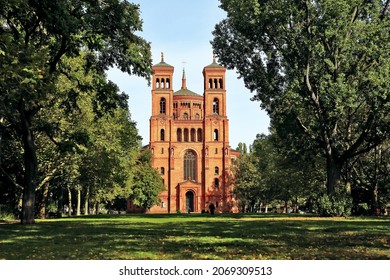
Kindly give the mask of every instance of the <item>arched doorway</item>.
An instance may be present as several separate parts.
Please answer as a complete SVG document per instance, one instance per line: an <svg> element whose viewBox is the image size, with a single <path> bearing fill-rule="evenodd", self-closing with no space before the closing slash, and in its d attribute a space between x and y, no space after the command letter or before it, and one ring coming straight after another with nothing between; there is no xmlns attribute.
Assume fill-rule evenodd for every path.
<svg viewBox="0 0 390 280"><path fill-rule="evenodd" d="M191 191L187 191L185 195L186 197L186 208L187 212L189 210L190 212L194 212L194 193Z"/></svg>

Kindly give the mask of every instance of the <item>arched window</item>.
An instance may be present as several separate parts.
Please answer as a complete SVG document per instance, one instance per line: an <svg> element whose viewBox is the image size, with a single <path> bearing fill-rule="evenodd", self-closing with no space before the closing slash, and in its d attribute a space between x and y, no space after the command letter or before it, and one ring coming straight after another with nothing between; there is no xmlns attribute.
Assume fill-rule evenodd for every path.
<svg viewBox="0 0 390 280"><path fill-rule="evenodd" d="M215 188L219 188L219 180L220 179L216 178L214 180L214 186Z"/></svg>
<svg viewBox="0 0 390 280"><path fill-rule="evenodd" d="M219 88L221 88L222 90L223 86L223 80L221 79L219 79Z"/></svg>
<svg viewBox="0 0 390 280"><path fill-rule="evenodd" d="M202 129L200 128L198 128L197 133L197 140L198 142L202 142L203 140L202 133Z"/></svg>
<svg viewBox="0 0 390 280"><path fill-rule="evenodd" d="M187 128L185 128L184 131L184 142L189 142L189 132Z"/></svg>
<svg viewBox="0 0 390 280"><path fill-rule="evenodd" d="M215 114L219 114L219 99L215 98L214 97L213 104L213 113Z"/></svg>
<svg viewBox="0 0 390 280"><path fill-rule="evenodd" d="M163 77L161 80L161 88L164 89L165 87L165 80Z"/></svg>
<svg viewBox="0 0 390 280"><path fill-rule="evenodd" d="M199 120L200 118L200 116L197 112L195 115L195 120Z"/></svg>
<svg viewBox="0 0 390 280"><path fill-rule="evenodd" d="M214 131L214 141L218 141L218 136L219 138L218 131L216 128Z"/></svg>
<svg viewBox="0 0 390 280"><path fill-rule="evenodd" d="M166 114L166 100L165 98L161 98L160 101L160 114Z"/></svg>
<svg viewBox="0 0 390 280"><path fill-rule="evenodd" d="M170 80L168 77L166 80L166 88L169 89L170 87Z"/></svg>
<svg viewBox="0 0 390 280"><path fill-rule="evenodd" d="M214 88L218 88L218 83L217 79L214 79Z"/></svg>
<svg viewBox="0 0 390 280"><path fill-rule="evenodd" d="M160 87L160 80L158 77L156 80L156 88L159 89Z"/></svg>
<svg viewBox="0 0 390 280"><path fill-rule="evenodd" d="M216 175L219 175L219 167L215 167L214 172L215 170L214 174Z"/></svg>
<svg viewBox="0 0 390 280"><path fill-rule="evenodd" d="M183 115L183 119L186 120L188 120L188 113L184 113Z"/></svg>
<svg viewBox="0 0 390 280"><path fill-rule="evenodd" d="M193 151L187 150L184 156L184 180L195 180L196 182L196 155Z"/></svg>
<svg viewBox="0 0 390 280"><path fill-rule="evenodd" d="M210 77L209 82L209 88L211 89L213 85L212 79Z"/></svg>
<svg viewBox="0 0 390 280"><path fill-rule="evenodd" d="M162 166L160 170L162 171L160 171L161 175L164 175L165 173L165 168L163 167Z"/></svg>
<svg viewBox="0 0 390 280"><path fill-rule="evenodd" d="M195 142L196 140L196 131L193 127L191 130L191 142Z"/></svg>
<svg viewBox="0 0 390 280"><path fill-rule="evenodd" d="M165 141L165 133L164 129L161 129L160 132L160 141Z"/></svg>
<svg viewBox="0 0 390 280"><path fill-rule="evenodd" d="M179 128L177 130L177 140L178 142L182 142L182 130L183 129Z"/></svg>

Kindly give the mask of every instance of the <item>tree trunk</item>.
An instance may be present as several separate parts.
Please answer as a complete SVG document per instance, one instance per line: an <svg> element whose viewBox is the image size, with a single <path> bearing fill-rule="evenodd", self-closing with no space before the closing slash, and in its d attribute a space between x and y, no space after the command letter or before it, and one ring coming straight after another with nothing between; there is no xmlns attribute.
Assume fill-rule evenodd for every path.
<svg viewBox="0 0 390 280"><path fill-rule="evenodd" d="M84 215L89 215L89 190L88 188L85 196L84 212Z"/></svg>
<svg viewBox="0 0 390 280"><path fill-rule="evenodd" d="M33 132L31 128L32 113L28 112L24 109L24 104L20 104L19 112L21 117L21 123L22 139L24 150L24 164L25 168L24 173L24 184L22 204L21 223L24 224L32 224L36 221L34 219L35 213L35 192L37 184L37 165L36 148L34 144L34 137Z"/></svg>
<svg viewBox="0 0 390 280"><path fill-rule="evenodd" d="M339 184L340 186L341 168L341 164L335 161L335 160L332 156L328 156L327 159L327 194L329 195L335 193L336 188Z"/></svg>
<svg viewBox="0 0 390 280"><path fill-rule="evenodd" d="M81 191L79 187L77 189L77 205L76 216L80 216L81 214Z"/></svg>
<svg viewBox="0 0 390 280"><path fill-rule="evenodd" d="M379 166L379 161L381 157L381 148L379 145L379 150L376 146L374 152L374 178L373 185L371 189L371 212L376 215L380 214L379 202L378 195L378 176L379 170L378 172Z"/></svg>
<svg viewBox="0 0 390 280"><path fill-rule="evenodd" d="M49 191L49 183L45 183L43 190L41 202L40 207L40 217L41 219L45 219L46 217L46 209L47 199Z"/></svg>
<svg viewBox="0 0 390 280"><path fill-rule="evenodd" d="M60 218L62 217L63 207L63 188L61 185L59 197L58 199L57 210L57 217Z"/></svg>
<svg viewBox="0 0 390 280"><path fill-rule="evenodd" d="M0 165L1 167L2 157L2 140L3 128L2 124L4 120L4 118L2 117L0 117Z"/></svg>
<svg viewBox="0 0 390 280"><path fill-rule="evenodd" d="M70 187L66 188L68 189L68 214L69 218L72 214L72 195Z"/></svg>

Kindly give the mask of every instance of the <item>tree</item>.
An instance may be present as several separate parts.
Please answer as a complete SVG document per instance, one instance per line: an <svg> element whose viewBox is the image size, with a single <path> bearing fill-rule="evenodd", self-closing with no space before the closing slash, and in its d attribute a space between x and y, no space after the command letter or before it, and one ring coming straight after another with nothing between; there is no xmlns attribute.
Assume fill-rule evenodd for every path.
<svg viewBox="0 0 390 280"><path fill-rule="evenodd" d="M390 118L390 46L389 17L388 13L390 1L376 0L326 0L304 1L268 0L263 1L221 0L221 8L227 12L227 17L215 27L212 44L221 62L231 69L235 68L244 80L246 87L255 92L253 99L261 101L263 108L267 110L277 133L286 134L292 139L290 145L295 144L295 148L303 150L308 146L300 144L302 139L310 142L310 149L315 148L326 159L327 181L327 194L333 194L341 182L342 169L349 160L359 155L367 153L389 138L390 130L388 125Z"/></svg>
<svg viewBox="0 0 390 280"><path fill-rule="evenodd" d="M350 169L348 174L352 183L352 188L351 190L354 202L354 209L357 214L364 214L366 213L377 214L377 209L384 209L390 200L390 156L390 150L389 141L386 142L377 147L369 153L359 156L350 163Z"/></svg>
<svg viewBox="0 0 390 280"><path fill-rule="evenodd" d="M258 134L252 145L252 156L257 159L257 172L262 179L263 183L261 194L262 201L267 204L273 201L283 201L287 212L287 206L290 201L296 207L302 202L308 202L321 191L318 187L323 179L323 168L317 163L318 159L311 154L307 155L300 153L294 153L285 148L284 139L279 139L278 135L274 133L274 130L271 126L270 135Z"/></svg>
<svg viewBox="0 0 390 280"><path fill-rule="evenodd" d="M134 33L141 30L142 22L139 16L139 7L126 1L112 0L101 1L89 0L80 1L20 0L5 1L0 0L0 102L1 116L14 127L23 143L24 157L24 173L22 215L21 223L34 223L35 190L37 185L38 167L38 161L36 153L35 133L36 117L38 112L45 106L49 106L48 102L55 93L55 87L59 74L69 74L68 69L61 64L64 57L79 57L81 50L86 53L84 57L85 63L85 71L92 69L100 73L115 65L122 71L149 79L151 69L150 44ZM95 86L98 93L97 99L104 105L119 98L110 99L106 96L114 97L112 83L102 83L96 82Z"/></svg>
<svg viewBox="0 0 390 280"><path fill-rule="evenodd" d="M153 206L160 202L159 195L165 188L164 184L160 175L156 169L151 166L151 153L148 149L140 153L138 162L135 167L134 176L132 179L132 185L130 189L130 200L136 205L143 208L145 210L149 210Z"/></svg>
<svg viewBox="0 0 390 280"><path fill-rule="evenodd" d="M135 163L140 140L135 123L131 119L126 96L124 94L118 95L118 88L114 85L109 85L106 80L106 75L100 74L93 70L86 72L83 63L83 56L76 58L65 58L62 62L69 70L66 75L60 74L56 94L51 100L52 106L48 108L43 108L38 115L45 128L42 136L38 140L43 141L44 145L38 145L38 154L42 157L39 167L55 166L51 169L46 167L43 178L53 179L53 173L60 177L63 182L55 187L68 193L68 209L75 208L76 216L81 213L81 203L84 199L85 214L89 212L89 202L93 203L96 209L99 204L108 204L115 199L128 197L129 193L128 178L132 176L132 168ZM107 84L111 89L105 91L106 97L103 101L99 99L99 93L94 85L96 81ZM72 203L72 195L76 193L77 201ZM47 153L50 157L44 157ZM53 156L59 154L58 158ZM70 94L71 99L67 98Z"/></svg>
<svg viewBox="0 0 390 280"><path fill-rule="evenodd" d="M249 151L247 151L247 147L246 143L239 142L238 145L237 149L235 149L241 153L239 154L245 154Z"/></svg>
<svg viewBox="0 0 390 280"><path fill-rule="evenodd" d="M232 169L234 176L234 193L236 194L243 212L247 210L254 211L255 207L261 202L262 194L262 190L261 173L259 173L256 167L257 160L253 156L252 154L242 153L238 157L234 164Z"/></svg>

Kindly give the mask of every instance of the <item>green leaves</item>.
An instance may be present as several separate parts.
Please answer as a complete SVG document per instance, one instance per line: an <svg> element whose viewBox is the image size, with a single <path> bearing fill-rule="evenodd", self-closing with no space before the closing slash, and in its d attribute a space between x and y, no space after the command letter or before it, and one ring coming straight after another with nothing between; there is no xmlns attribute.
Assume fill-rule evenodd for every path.
<svg viewBox="0 0 390 280"><path fill-rule="evenodd" d="M220 5L227 13L227 17L215 27L212 44L221 62L231 69L235 68L244 81L247 88L254 92L253 100L260 101L262 107L266 109L278 134L288 136L287 144L296 143L300 151L311 150L314 146L327 158L340 163L340 167L348 159L366 151L390 137L390 129L383 122L390 114L388 106L390 87L388 82L390 69L390 47L389 16L385 10L386 1L341 1L337 0L309 1L256 1L222 0ZM370 136L381 130L381 136L374 139ZM328 191L333 192L335 188L328 183ZM298 144L303 141L312 141L310 145ZM291 117L297 125L293 127Z"/></svg>
<svg viewBox="0 0 390 280"><path fill-rule="evenodd" d="M136 34L142 27L138 6L125 1L116 0L98 1L85 0L81 1L13 0L0 2L0 113L15 130L16 134L24 141L25 166L25 182L34 182L24 187L30 195L29 201L24 200L24 205L29 205L29 221L33 222L34 212L34 191L36 187L38 165L36 161L35 134L41 133L40 129L47 128L43 130L70 162L67 172L72 182L76 181L78 171L76 167L83 156L87 155L93 138L101 141L96 142L96 154L89 155L97 160L98 154L107 161L108 170L113 171L112 178L102 171L104 179L111 179L119 185L125 181L124 168L128 168L130 164L124 163L123 154L129 151L139 139L133 131L135 127L127 111L127 97L118 93L118 87L105 79L104 71L116 65L123 71L150 79L151 71L151 61L150 44ZM86 125L96 128L92 122L105 117L115 127L113 136L104 137ZM130 134L131 141L125 145L127 138L116 130L122 129ZM111 150L120 151L116 157L109 154ZM107 116L108 112L119 119L111 119ZM79 99L94 97L84 103ZM74 59L75 67L70 63L68 59ZM71 153L77 154L72 163ZM118 145L110 148L109 141L114 145ZM91 122L91 115L96 118ZM90 106L93 99L94 107ZM120 139L116 143L113 139ZM98 185L95 181L93 186ZM105 182L104 187L109 183Z"/></svg>
<svg viewBox="0 0 390 280"><path fill-rule="evenodd" d="M137 163L134 167L134 171L133 176L132 185L130 189L130 198L134 204L147 210L153 206L160 202L159 195L165 188L161 177L157 170L152 167L150 163L150 150L145 150L147 151L142 151L139 155L139 159Z"/></svg>

